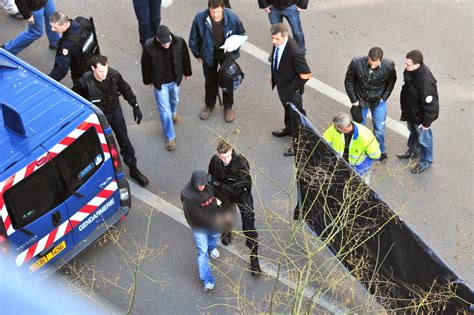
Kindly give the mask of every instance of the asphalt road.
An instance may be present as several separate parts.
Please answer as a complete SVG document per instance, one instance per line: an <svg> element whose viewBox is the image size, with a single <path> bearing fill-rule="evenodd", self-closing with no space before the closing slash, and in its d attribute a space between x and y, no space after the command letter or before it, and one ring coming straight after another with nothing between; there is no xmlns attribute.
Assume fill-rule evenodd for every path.
<svg viewBox="0 0 474 315"><path fill-rule="evenodd" d="M412 175L406 165L397 161L395 154L405 150L406 138L389 128L386 135L389 164L377 166L373 187L454 270L473 287L474 281L472 267L474 260L473 236L474 216L472 203L473 193L471 178L474 174L471 121L473 117L473 1L446 1L434 2L420 1L402 2L367 0L310 1L309 9L301 13L308 51L307 58L315 78L342 92L345 70L352 57L366 54L371 47L378 46L396 63L398 82L388 102L390 118L399 119L399 94L402 81L403 61L407 51L417 48L424 53L426 62L438 81L441 111L439 120L433 124L435 163L431 169L421 175ZM204 98L204 81L200 65L193 59L193 77L182 84L179 109L184 121L177 128L177 149L173 152L166 151L152 89L142 84L140 65L141 48L138 42L137 25L131 2L126 0L78 1L55 1L57 7L71 15L94 16L102 52L109 57L110 65L120 71L136 93L145 117L140 126L133 123L131 110L126 103L122 103L128 124L131 139L137 152L139 166L151 180L148 191L179 207L179 192L196 168L206 169L218 135L229 139L251 160L258 196L256 206L258 228L264 228L266 209L273 209L286 218L290 218L288 199L293 183L292 159L282 155L287 140L277 139L270 134L272 130L282 127L283 113L276 91L272 91L268 83L270 67L255 55L255 50L243 49L239 61L246 74L245 82L235 95L236 120L231 124L224 123L222 108L216 108L208 121L202 122L198 117ZM167 271L167 275L180 274L179 281L170 281L173 288L182 285L195 293L177 291L177 296L170 298L167 307L179 302L181 293L188 297L180 310L186 310L190 299L197 299L202 295L198 284L184 284L184 274L194 272L192 240L171 223L153 229L155 248L160 248L159 241L166 240L170 250L178 246L183 259ZM253 0L233 0L233 8L245 24L250 44L268 53L271 49L268 19ZM333 115L341 111L348 111L348 99L342 104L320 91L308 87L304 96L304 105L311 121L321 132L328 126ZM197 11L205 7L206 1L177 0L162 12L162 24L168 25L173 32L187 39L192 19ZM18 56L47 73L53 65L54 52L47 49L47 40L43 37ZM5 42L23 29L22 23L10 18L2 11L0 15L0 42ZM142 235L144 227L138 224L126 230L132 236ZM131 217L143 213L142 204L137 203ZM156 290L158 282L150 281L149 290ZM138 312L148 313L145 302ZM208 304L192 301L200 307ZM69 78L62 83L71 86ZM93 259L88 252L84 258Z"/></svg>

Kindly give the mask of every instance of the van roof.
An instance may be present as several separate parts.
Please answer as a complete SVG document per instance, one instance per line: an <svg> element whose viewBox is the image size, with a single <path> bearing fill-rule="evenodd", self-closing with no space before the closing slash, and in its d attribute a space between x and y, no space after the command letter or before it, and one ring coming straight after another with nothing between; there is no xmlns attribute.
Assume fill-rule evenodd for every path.
<svg viewBox="0 0 474 315"><path fill-rule="evenodd" d="M4 50L0 48L0 104L6 104L18 112L21 117L26 133L26 137L22 137L14 133L5 126L3 109L0 107L0 177L6 170L63 128L86 110L91 110L86 101L65 87L31 66Z"/></svg>

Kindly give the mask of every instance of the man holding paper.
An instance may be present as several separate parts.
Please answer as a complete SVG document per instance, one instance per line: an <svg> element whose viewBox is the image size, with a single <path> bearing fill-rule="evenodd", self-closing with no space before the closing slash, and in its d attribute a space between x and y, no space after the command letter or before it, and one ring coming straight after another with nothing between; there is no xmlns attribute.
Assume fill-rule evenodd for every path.
<svg viewBox="0 0 474 315"><path fill-rule="evenodd" d="M203 71L205 79L205 106L200 113L200 117L203 121L208 119L215 105L218 93L218 65L223 63L226 58L231 54L234 59L239 57L238 47L230 43L222 48L228 38L234 35L245 35L245 30L243 24L235 13L229 9L225 8L225 0L208 0L208 9L199 12L195 17L192 26L189 39L189 47L193 54L203 66ZM225 121L231 123L235 117L235 112L232 108L234 102L233 97L233 91L223 92L223 104L225 111Z"/></svg>

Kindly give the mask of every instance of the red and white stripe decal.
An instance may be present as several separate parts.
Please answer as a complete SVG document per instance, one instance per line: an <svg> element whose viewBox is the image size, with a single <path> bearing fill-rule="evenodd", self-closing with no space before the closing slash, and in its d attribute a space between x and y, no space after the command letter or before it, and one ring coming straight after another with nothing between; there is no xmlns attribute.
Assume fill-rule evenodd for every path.
<svg viewBox="0 0 474 315"><path fill-rule="evenodd" d="M109 184L84 206L70 218L63 223L30 247L17 256L16 261L17 266L20 266L50 246L55 242L63 237L83 221L106 201L118 188L117 182L113 179Z"/></svg>
<svg viewBox="0 0 474 315"><path fill-rule="evenodd" d="M61 152L92 126L94 126L98 135L104 154L104 160L107 161L110 157L110 153L102 127L96 114L91 114L88 118L56 145L49 149L49 157L46 153L41 156L19 171L4 181L0 183L0 215L8 235L11 235L15 230L12 225L4 202L3 195L6 191L46 163L49 158L57 156Z"/></svg>

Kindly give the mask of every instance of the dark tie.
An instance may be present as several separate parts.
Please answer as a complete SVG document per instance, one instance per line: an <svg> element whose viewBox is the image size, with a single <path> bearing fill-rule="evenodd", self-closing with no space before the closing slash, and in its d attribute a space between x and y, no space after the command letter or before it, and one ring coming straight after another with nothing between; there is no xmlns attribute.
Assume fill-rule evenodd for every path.
<svg viewBox="0 0 474 315"><path fill-rule="evenodd" d="M278 61L279 51L279 47L276 47L275 49L273 68L273 75L275 79L276 79L278 67Z"/></svg>

